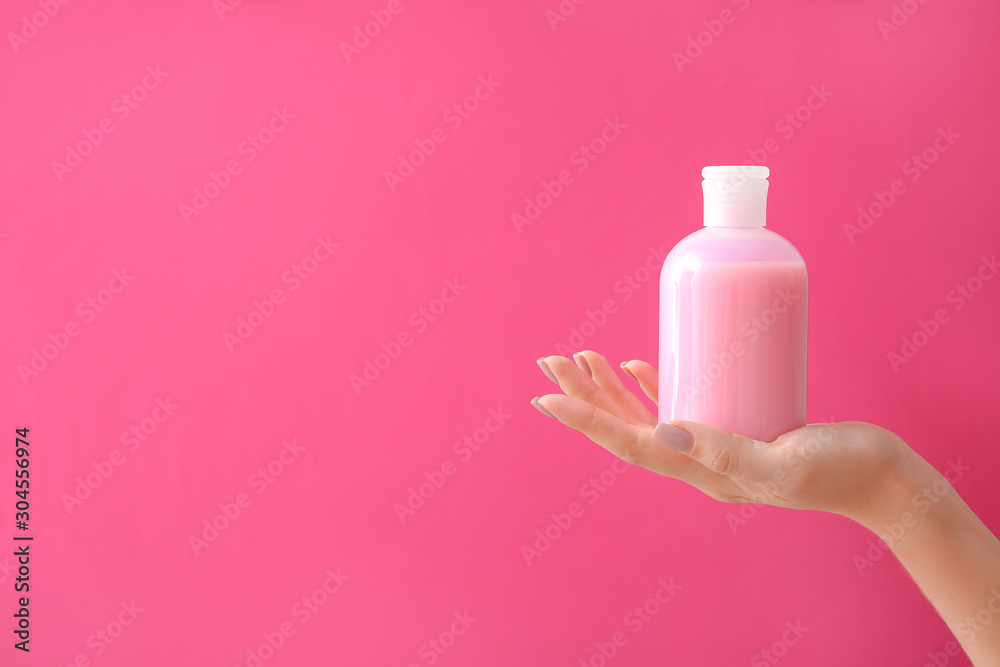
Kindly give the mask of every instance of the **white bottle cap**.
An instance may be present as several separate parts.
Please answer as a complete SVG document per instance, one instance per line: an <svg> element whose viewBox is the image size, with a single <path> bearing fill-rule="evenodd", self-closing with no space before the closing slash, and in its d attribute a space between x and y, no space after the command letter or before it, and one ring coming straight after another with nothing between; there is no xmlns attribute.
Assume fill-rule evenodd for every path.
<svg viewBox="0 0 1000 667"><path fill-rule="evenodd" d="M705 166L702 171L704 200L704 226L741 227L765 227L769 168L764 166L744 165L742 166Z"/></svg>

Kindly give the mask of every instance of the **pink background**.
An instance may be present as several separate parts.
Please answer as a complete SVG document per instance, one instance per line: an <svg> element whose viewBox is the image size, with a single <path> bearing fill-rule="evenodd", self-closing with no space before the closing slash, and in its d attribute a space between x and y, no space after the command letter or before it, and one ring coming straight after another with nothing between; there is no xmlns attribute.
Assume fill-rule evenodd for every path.
<svg viewBox="0 0 1000 667"><path fill-rule="evenodd" d="M947 629L890 554L861 567L873 536L838 516L717 503L689 487L640 469L617 476L608 452L534 410L528 400L554 389L535 366L536 357L582 347L622 360L656 360L657 287L644 265L701 224L701 167L761 160L772 169L768 225L798 246L810 272L809 420L867 420L896 431L939 469L958 459L968 469L955 486L991 529L998 531L996 423L1000 280L990 280L958 309L956 293L1000 247L996 220L999 6L987 0L906 2L891 32L892 2L586 2L550 26L558 1L244 2L223 13L209 0L170 5L15 0L3 4L0 300L3 310L3 456L0 465L0 554L13 553L12 534L31 534L31 655L12 649L13 557L0 555L2 665L254 665L396 665L601 665L600 646L625 636L608 665L771 665L760 651L780 652L782 665L923 665L952 641ZM14 428L31 427L31 530L14 530ZM946 320L907 363L893 367L888 358L943 308ZM411 174L391 188L384 174L434 135L440 142ZM281 302L242 343L225 338L277 289ZM514 223L518 214L565 170L563 189L528 225ZM861 235L849 233L861 206L874 211L897 179L896 198ZM652 599L663 581L681 589L639 624L632 610ZM392 20L353 55L341 48L374 17ZM397 516L411 492L429 479L445 480L411 515ZM620 124L601 154L589 161L578 149L600 137L607 119ZM547 529L558 538L528 564L522 549ZM260 135L261 151L242 143L272 122L274 109L293 115ZM191 542L213 519L224 529L196 552ZM581 511L566 530L549 526L576 501ZM368 362L384 366L368 386L352 386ZM320 587L338 569L349 578L329 595ZM790 646L782 636L795 623L809 629ZM213 175L227 185L194 202ZM934 161L924 172L907 161L925 151ZM465 118L448 111L478 91ZM185 216L180 205L206 204L198 214ZM612 486L584 488L603 473Z"/></svg>

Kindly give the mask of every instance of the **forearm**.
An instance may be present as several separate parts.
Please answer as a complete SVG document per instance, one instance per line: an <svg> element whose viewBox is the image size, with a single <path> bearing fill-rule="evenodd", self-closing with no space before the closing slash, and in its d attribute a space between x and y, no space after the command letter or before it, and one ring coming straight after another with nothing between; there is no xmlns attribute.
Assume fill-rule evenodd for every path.
<svg viewBox="0 0 1000 667"><path fill-rule="evenodd" d="M945 477L916 454L909 470L900 478L889 483L865 509L858 511L851 517L878 535L890 548L950 628L976 667L1000 667L1000 542L968 507Z"/></svg>

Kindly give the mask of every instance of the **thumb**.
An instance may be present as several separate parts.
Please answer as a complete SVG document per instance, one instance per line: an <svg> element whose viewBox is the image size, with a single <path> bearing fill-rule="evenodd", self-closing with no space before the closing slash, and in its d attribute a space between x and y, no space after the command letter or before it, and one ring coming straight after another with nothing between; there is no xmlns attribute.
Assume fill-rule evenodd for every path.
<svg viewBox="0 0 1000 667"><path fill-rule="evenodd" d="M696 460L712 472L731 478L755 478L771 466L771 450L768 444L712 426L696 422L678 420L667 423L660 423L654 428L653 437L657 443L681 452Z"/></svg>

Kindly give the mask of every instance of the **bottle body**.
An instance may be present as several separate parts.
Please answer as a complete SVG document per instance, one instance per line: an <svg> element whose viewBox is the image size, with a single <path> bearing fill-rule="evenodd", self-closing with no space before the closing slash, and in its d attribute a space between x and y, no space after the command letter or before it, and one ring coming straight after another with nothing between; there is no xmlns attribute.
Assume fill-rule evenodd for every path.
<svg viewBox="0 0 1000 667"><path fill-rule="evenodd" d="M660 277L659 421L691 420L716 426L769 443L780 434L805 425L807 341L808 280L804 260L791 243L763 226L704 227L679 242L664 261Z"/></svg>

